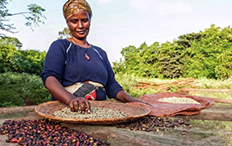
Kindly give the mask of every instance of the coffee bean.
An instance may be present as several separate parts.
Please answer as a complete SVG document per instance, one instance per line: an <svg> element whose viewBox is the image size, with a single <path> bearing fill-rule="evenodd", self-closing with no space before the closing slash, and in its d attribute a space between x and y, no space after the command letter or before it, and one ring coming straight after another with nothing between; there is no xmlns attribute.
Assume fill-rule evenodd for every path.
<svg viewBox="0 0 232 146"><path fill-rule="evenodd" d="M61 125L60 123L47 119L43 119L41 120L27 120L29 121L24 120L18 121L10 120L6 120L0 128L0 134L8 134L8 138L6 142L18 143L20 145L30 146L31 145L39 145L43 146L52 145L68 145L66 146L73 145L81 145L81 143L86 146L91 145L101 146L108 145L108 143L107 142L103 142L88 135L79 131L62 126Z"/></svg>
<svg viewBox="0 0 232 146"><path fill-rule="evenodd" d="M173 130L176 127L184 126L187 128L185 129L190 129L191 127L190 123L188 123L182 120L178 119L173 119L166 117L154 117L148 116L146 117L140 118L139 120L132 122L125 123L116 125L114 125L118 128L124 128L136 131L137 130L139 130L149 132L153 131L155 135L156 134L160 131L167 131L167 130L172 128Z"/></svg>
<svg viewBox="0 0 232 146"><path fill-rule="evenodd" d="M84 114L79 111L77 112L72 112L70 108L66 107L66 108L59 110L53 113L57 117L65 118L69 118L86 119L98 119L115 118L122 118L128 116L124 113L116 110L104 108L92 107L91 109L91 113L89 113L85 112Z"/></svg>

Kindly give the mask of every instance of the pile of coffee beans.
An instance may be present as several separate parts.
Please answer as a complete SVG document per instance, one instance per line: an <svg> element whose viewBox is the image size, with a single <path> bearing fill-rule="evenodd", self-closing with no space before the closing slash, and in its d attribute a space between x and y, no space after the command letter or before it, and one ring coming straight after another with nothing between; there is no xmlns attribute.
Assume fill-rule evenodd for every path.
<svg viewBox="0 0 232 146"><path fill-rule="evenodd" d="M173 128L182 126L186 127L188 129L192 128L191 127L190 123L184 121L179 119L172 119L168 117L160 118L162 117L156 117L146 116L148 117L144 117L136 121L127 123L119 124L115 126L118 128L124 128L136 131L139 130L149 132L153 131L156 135L159 131L165 131L171 128L171 129L175 129Z"/></svg>
<svg viewBox="0 0 232 146"><path fill-rule="evenodd" d="M59 110L53 113L57 117L65 118L69 118L86 119L99 119L116 118L122 118L128 116L124 113L116 110L106 108L92 107L91 108L91 113L89 113L85 112L84 114L80 112L80 110L77 112L72 112L71 109L66 107L66 108Z"/></svg>
<svg viewBox="0 0 232 146"><path fill-rule="evenodd" d="M12 120L6 120L0 128L0 133L1 135L6 134L8 134L8 139L5 141L8 143L18 143L19 145L28 146L36 145L39 146L56 146L54 145L63 146L101 146L110 145L110 143L98 140L86 134L79 131L74 130L61 125L60 123L52 121L48 119L43 119L39 120L22 120L18 121Z"/></svg>
<svg viewBox="0 0 232 146"><path fill-rule="evenodd" d="M169 97L167 98L161 98L157 101L172 103L181 104L200 104L200 103L193 99L184 97Z"/></svg>

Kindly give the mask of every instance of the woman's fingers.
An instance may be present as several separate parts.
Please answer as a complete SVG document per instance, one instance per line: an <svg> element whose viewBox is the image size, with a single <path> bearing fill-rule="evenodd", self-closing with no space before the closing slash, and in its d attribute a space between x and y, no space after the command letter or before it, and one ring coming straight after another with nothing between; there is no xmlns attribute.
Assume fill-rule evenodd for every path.
<svg viewBox="0 0 232 146"><path fill-rule="evenodd" d="M90 103L87 99L83 98L74 98L76 99L72 99L70 102L69 106L71 109L71 111L75 112L73 111L78 112L79 110L83 113L85 113L86 110L89 114L91 111L91 107Z"/></svg>
<svg viewBox="0 0 232 146"><path fill-rule="evenodd" d="M79 102L76 100L74 100L73 105L74 111L78 112L79 108Z"/></svg>
<svg viewBox="0 0 232 146"><path fill-rule="evenodd" d="M85 100L86 108L88 113L92 112L91 111L91 106L89 101L87 100Z"/></svg>
<svg viewBox="0 0 232 146"><path fill-rule="evenodd" d="M86 104L84 100L80 100L79 103L80 101L80 108L82 113L84 114L85 113L86 105L84 104Z"/></svg>

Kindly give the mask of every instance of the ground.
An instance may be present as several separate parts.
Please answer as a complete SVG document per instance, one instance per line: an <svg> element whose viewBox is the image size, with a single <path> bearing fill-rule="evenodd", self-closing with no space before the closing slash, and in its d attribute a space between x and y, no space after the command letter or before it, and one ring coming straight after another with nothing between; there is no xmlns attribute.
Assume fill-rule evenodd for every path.
<svg viewBox="0 0 232 146"><path fill-rule="evenodd" d="M193 145L199 146L200 145L205 146L209 145L211 146L232 145L232 120L227 121L209 120L202 120L201 116L205 117L207 112L203 110L200 115L192 116L179 116L175 118L181 118L188 121L191 125L191 129L187 129L184 127L179 127L172 129L168 129L165 131L160 131L156 134L153 132L137 131L133 131L128 129L116 128L115 126L97 125L85 125L77 124L63 123L63 125L67 126L74 129L79 130L95 138L99 138L100 140L104 140L110 142L112 146L151 146L155 145L164 146ZM36 114L34 111L35 106L25 106L23 107L0 108L0 126L6 119L13 119L18 120L23 119L27 120L38 119L44 118ZM5 141L8 137L5 135L0 135L0 145L6 145ZM231 106L227 106L227 110L232 108ZM212 108L206 110L213 112ZM17 144L6 144L8 145L15 145ZM219 110L219 112L223 112Z"/></svg>

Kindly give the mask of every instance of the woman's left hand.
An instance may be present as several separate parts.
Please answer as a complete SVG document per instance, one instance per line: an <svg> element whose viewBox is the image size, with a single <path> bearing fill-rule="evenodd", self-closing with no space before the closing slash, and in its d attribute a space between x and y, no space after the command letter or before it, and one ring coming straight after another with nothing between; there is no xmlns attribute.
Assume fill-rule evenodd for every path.
<svg viewBox="0 0 232 146"><path fill-rule="evenodd" d="M147 105L152 106L152 105L146 102L144 102L136 98L134 98L130 95L126 93L126 92L122 90L123 91L119 91L116 98L121 101L126 102L140 102Z"/></svg>

